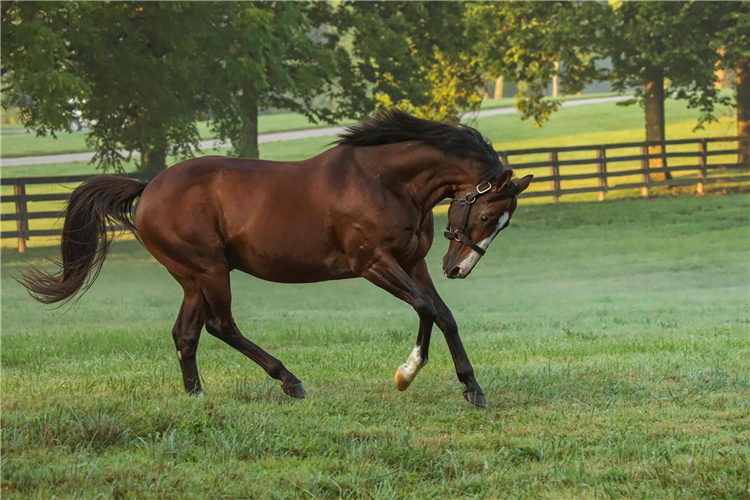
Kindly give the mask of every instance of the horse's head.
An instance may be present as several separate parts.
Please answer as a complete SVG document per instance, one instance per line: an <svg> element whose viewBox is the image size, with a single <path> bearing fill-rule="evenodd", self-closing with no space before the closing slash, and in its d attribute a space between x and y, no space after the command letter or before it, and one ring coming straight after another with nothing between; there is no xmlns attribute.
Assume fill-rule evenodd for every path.
<svg viewBox="0 0 750 500"><path fill-rule="evenodd" d="M449 249L443 259L443 268L445 276L449 278L466 278L499 232L507 226L517 206L517 195L527 188L533 176L528 174L516 184L511 181L512 170L504 170L496 182L480 184L475 191L455 199L451 203L448 213L448 225L445 232L446 238L450 239Z"/></svg>

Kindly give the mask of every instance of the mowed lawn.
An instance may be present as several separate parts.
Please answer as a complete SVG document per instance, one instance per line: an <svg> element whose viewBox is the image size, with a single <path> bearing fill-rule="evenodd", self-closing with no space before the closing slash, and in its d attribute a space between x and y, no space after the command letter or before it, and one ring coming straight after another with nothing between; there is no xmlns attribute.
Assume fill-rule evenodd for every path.
<svg viewBox="0 0 750 500"><path fill-rule="evenodd" d="M746 194L561 204L521 204L513 220L466 281L442 279L439 264L447 242L438 237L428 260L439 291L452 308L489 406L482 411L464 402L442 334L435 329L429 362L406 393L396 391L392 375L414 346L418 322L412 309L361 279L303 286L271 284L233 273L234 308L237 325L251 339L282 360L306 384L307 400L292 400L252 362L205 332L197 355L206 397L185 397L170 331L181 302L181 288L135 241L118 242L92 290L72 310L53 310L32 301L11 277L29 263L56 256L54 248L33 248L22 258L13 252L2 253L2 493L4 498L334 498L748 498L750 479L750 198Z"/></svg>

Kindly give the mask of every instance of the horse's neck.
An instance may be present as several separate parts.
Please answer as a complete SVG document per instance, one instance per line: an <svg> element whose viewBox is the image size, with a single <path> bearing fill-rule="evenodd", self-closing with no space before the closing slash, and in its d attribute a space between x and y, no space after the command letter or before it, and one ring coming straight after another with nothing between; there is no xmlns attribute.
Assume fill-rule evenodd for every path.
<svg viewBox="0 0 750 500"><path fill-rule="evenodd" d="M455 197L456 193L464 190L469 191L479 182L480 173L471 168L471 162L467 160L462 160L438 150L432 146L404 144L400 147L390 148L388 161L382 163L389 166L388 177L400 184L405 185L412 194L415 201L421 210L426 211L431 210L444 199Z"/></svg>

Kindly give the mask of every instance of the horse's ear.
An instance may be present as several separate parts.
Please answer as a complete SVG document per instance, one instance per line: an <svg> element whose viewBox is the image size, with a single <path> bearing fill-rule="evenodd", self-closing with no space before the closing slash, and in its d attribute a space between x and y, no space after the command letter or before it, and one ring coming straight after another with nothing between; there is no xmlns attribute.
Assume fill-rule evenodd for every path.
<svg viewBox="0 0 750 500"><path fill-rule="evenodd" d="M509 169L503 171L499 176L495 185L494 191L501 192L505 188L512 178L513 171Z"/></svg>
<svg viewBox="0 0 750 500"><path fill-rule="evenodd" d="M520 193L527 189L533 177L533 175L528 175L524 177L517 183L517 193Z"/></svg>

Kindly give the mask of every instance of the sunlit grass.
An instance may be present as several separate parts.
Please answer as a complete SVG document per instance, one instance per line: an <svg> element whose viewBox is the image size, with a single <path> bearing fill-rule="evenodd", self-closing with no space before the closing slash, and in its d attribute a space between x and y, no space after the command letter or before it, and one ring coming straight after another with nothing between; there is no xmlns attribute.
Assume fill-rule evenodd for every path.
<svg viewBox="0 0 750 500"><path fill-rule="evenodd" d="M442 334L435 329L429 363L406 393L396 391L391 377L413 347L418 323L414 310L363 280L280 286L233 273L234 316L241 331L284 362L306 384L308 400L292 401L252 362L204 332L197 358L207 394L201 399L185 397L170 332L183 295L179 286L135 241L117 242L97 283L75 308L62 312L33 303L10 275L57 253L56 248L33 248L24 256L2 251L2 493L4 498L312 498L723 498L746 498L750 452L750 359L748 290L750 286L750 197L736 195L534 205L522 200L510 227L501 234L469 278L452 282L441 278L440 260L447 244L438 238L427 260L439 291L452 309L490 407L478 411L464 402Z"/></svg>

